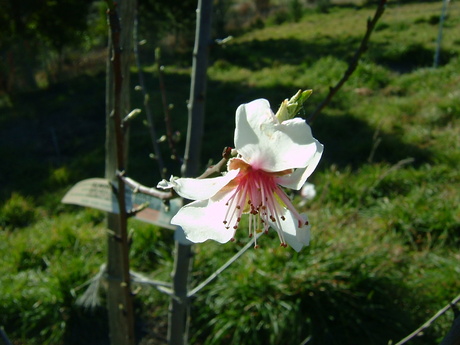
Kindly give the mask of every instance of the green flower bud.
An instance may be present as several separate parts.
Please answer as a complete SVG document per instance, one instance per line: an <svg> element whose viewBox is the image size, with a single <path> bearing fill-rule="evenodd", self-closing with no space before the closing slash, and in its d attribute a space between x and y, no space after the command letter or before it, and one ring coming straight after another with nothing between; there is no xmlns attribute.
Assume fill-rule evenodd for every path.
<svg viewBox="0 0 460 345"><path fill-rule="evenodd" d="M312 90L304 90L306 91L299 90L294 96L289 99L285 99L281 104L279 109L276 114L276 116L280 122L290 119L294 118L298 114L302 108L303 104L309 97L312 93Z"/></svg>

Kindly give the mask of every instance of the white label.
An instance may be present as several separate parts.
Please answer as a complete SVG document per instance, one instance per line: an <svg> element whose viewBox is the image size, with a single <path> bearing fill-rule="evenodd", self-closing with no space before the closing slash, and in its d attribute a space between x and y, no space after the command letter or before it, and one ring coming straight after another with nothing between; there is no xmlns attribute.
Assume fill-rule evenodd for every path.
<svg viewBox="0 0 460 345"><path fill-rule="evenodd" d="M118 201L110 183L107 179L99 178L91 178L79 182L68 191L62 200L63 203L71 204L94 208L100 210L117 214L119 213ZM134 193L127 187L125 191L126 203L127 212L143 204L148 204L146 208L141 211L136 213L135 218L144 222L175 230L176 226L170 224L171 218L175 215L182 205L181 199L174 199L169 201L169 208L166 207L163 201L153 196L139 193Z"/></svg>

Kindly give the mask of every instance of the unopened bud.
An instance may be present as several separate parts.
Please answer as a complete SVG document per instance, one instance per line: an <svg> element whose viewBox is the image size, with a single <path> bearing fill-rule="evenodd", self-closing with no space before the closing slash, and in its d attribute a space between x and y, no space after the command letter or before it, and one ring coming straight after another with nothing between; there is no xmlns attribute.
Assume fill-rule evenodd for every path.
<svg viewBox="0 0 460 345"><path fill-rule="evenodd" d="M312 90L304 90L306 91L299 90L294 96L289 99L285 99L281 104L279 109L276 114L276 116L280 122L290 119L294 118L298 114L302 108L303 104L309 97L312 93Z"/></svg>
<svg viewBox="0 0 460 345"><path fill-rule="evenodd" d="M137 108L135 109L133 109L123 120L123 124L125 124L137 117L141 112L141 110Z"/></svg>

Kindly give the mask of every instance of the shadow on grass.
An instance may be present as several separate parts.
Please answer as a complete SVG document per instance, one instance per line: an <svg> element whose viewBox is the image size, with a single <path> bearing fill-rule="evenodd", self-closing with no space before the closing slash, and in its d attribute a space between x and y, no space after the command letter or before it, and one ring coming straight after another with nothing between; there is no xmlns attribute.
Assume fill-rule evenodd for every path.
<svg viewBox="0 0 460 345"><path fill-rule="evenodd" d="M339 272L330 280L322 280L319 276L303 281L296 280L281 282L266 281L266 278L255 275L254 279L246 281L221 283L226 287L219 286L198 297L198 301L192 304L192 317L195 317L191 332L198 340L205 339L208 344L299 344L309 337L308 345L369 345L388 344L389 340L398 341L408 334L408 330L416 329L424 320L422 313L419 313L417 300L411 298L413 293L396 281L384 277L366 276L366 271L359 267L360 272L347 271L348 277L341 277ZM414 340L415 344L431 344L436 343L432 333L429 329L423 336ZM228 308L228 303L232 303L232 308ZM242 309L243 313L234 312Z"/></svg>
<svg viewBox="0 0 460 345"><path fill-rule="evenodd" d="M40 195L44 190L51 191L79 177L88 173L100 175L103 171L103 163L98 167L98 163L103 157L104 133L105 124L104 113L104 75L90 76L80 76L68 82L51 86L50 88L12 96L12 108L2 109L0 136L0 155L4 161L0 176L1 180L8 181L2 191L1 198L7 198L12 191L19 192L26 195ZM63 181L53 181L52 172L62 166L68 166L67 171L59 178Z"/></svg>
<svg viewBox="0 0 460 345"><path fill-rule="evenodd" d="M410 43L406 45L392 46L388 43L380 43L369 53L369 58L379 64L389 69L399 73L409 73L419 68L432 67L434 62L434 53L433 49L429 49L419 43ZM439 52L439 56L438 65L441 66L446 64L458 55L456 52L442 48Z"/></svg>
<svg viewBox="0 0 460 345"><path fill-rule="evenodd" d="M325 345L364 344L369 345L386 344L390 341L397 341L405 337L409 330L416 329L423 320L423 316L416 313L418 306L417 302L406 299L412 294L408 291L403 291L402 287L391 282L387 279L378 277L372 278L368 277L360 282L349 291L328 287L314 291L303 297L300 306L300 310L307 311L305 315L306 321L302 332L306 336L311 336L311 345ZM429 329L423 336L413 340L415 344L432 344L437 341ZM317 313L310 313L314 309Z"/></svg>
<svg viewBox="0 0 460 345"><path fill-rule="evenodd" d="M67 167L66 176L61 176L61 185L71 184L83 178L102 175L104 170L105 110L105 82L103 73L92 76L83 75L63 83L53 85L47 89L16 95L12 100L12 107L2 109L0 136L0 154L5 168L0 173L0 179L7 182L2 190L0 199L7 199L14 190L25 195L39 195L45 187L49 190L56 190L56 183L51 176L59 167ZM239 66L254 70L279 64L310 65L322 57L333 56L341 60L349 61L355 47L360 43L354 36L339 41L328 36L321 36L307 42L295 39L282 39L256 40L213 48L211 61L224 60ZM239 84L221 83L210 81L208 85L208 98L202 158L203 166L211 159L218 161L222 147L233 145L234 112L239 104L261 97L269 99L274 107L284 98L296 91L294 87L254 88ZM326 146L323 163L358 166L366 161L369 156L375 129L350 115L328 116L328 108L314 125L314 133ZM432 64L433 53L421 45L413 44L397 48L387 43L373 43L369 55L370 59L391 69L405 71ZM130 157L130 168L133 173L149 177L145 183L153 183L159 178L155 162L147 162L152 145L142 121L132 123ZM187 112L186 101L188 97L190 80L187 75L168 74L166 78L168 101L175 104L172 114L174 128L182 133L182 140L177 146L180 151L185 141ZM392 162L411 156L420 162L429 160L429 152L420 150L403 142L401 138L391 133L380 133L382 141L376 152L375 159ZM147 82L151 95L159 136L165 133L157 80L147 74ZM133 107L143 108L140 94L133 93ZM179 174L180 163L168 161L171 173ZM336 106L340 106L340 92L334 100ZM164 156L169 157L168 148L163 144ZM137 75L132 75L133 85L137 80ZM447 60L451 56L441 53Z"/></svg>
<svg viewBox="0 0 460 345"><path fill-rule="evenodd" d="M348 61L355 51L349 47L357 47L360 41L355 37L350 37L344 38L339 45L335 39L327 35L317 37L313 40L309 41L294 39L279 39L255 40L239 43L231 44L223 48L216 49L215 59L223 59L228 61L232 64L252 70L256 70L277 65L285 64L292 65L312 64L321 57L332 56L342 60Z"/></svg>
<svg viewBox="0 0 460 345"><path fill-rule="evenodd" d="M93 309L84 309L83 307L73 308L70 312L64 336L64 344L69 345L78 345L82 344L93 345L109 345L110 343L108 333L108 318L105 306L100 306Z"/></svg>
<svg viewBox="0 0 460 345"><path fill-rule="evenodd" d="M404 142L402 137L391 133L379 131L364 121L357 119L351 115L347 114L335 116L327 115L327 109L325 114L321 114L312 127L316 137L325 145L325 150L322 163L327 165L334 164L340 167L350 166L355 169L368 162L370 157L373 162L386 162L392 164L409 157L415 158L415 166L431 161L431 153L426 149L422 149L416 146ZM375 142L379 139L379 143Z"/></svg>
<svg viewBox="0 0 460 345"><path fill-rule="evenodd" d="M277 39L255 40L231 44L222 48L219 47L215 49L214 59L227 61L234 65L252 70L259 70L266 67L272 67L278 65L311 65L321 58L331 56L349 63L360 44L361 37L341 37L339 41L333 37L325 35L316 37L310 41L295 39ZM369 60L390 70L400 73L408 73L416 69L433 66L434 52L432 48L428 48L419 43L398 44L394 42L371 42L369 50L365 54ZM457 52L441 48L439 65L445 65L453 58L457 56Z"/></svg>
<svg viewBox="0 0 460 345"><path fill-rule="evenodd" d="M3 110L0 132L0 154L5 168L0 172L0 179L6 182L2 190L1 199L7 199L13 191L26 195L41 195L44 190L51 192L85 178L103 175L104 169L105 112L104 103L104 74L92 77L82 76L63 84L56 85L46 90L17 95L13 101L13 107ZM260 97L267 98L274 108L282 99L297 91L294 87L257 88L237 84L209 81L206 112L204 142L202 148L202 164L204 169L210 159L218 161L224 146L233 146L234 119L236 107L241 104ZM376 129L346 113L340 116L328 115L327 108L313 125L314 135L326 146L322 164L350 165L356 168L368 161ZM152 150L151 140L144 124L145 114L131 124L129 169L133 177L153 186L159 178L157 164L148 158ZM181 139L176 147L182 156L186 137L187 103L190 79L187 75L167 74L166 79L168 100L176 105L171 112L173 128L181 132ZM420 149L404 142L403 138L391 133L380 133L381 142L376 151L373 161L385 161L393 163L404 158L413 157L420 163L431 160L429 151ZM151 94L158 137L165 133L160 97L156 80L149 75L147 82ZM180 163L165 159L170 168L170 173L180 174ZM142 108L141 96L133 93L132 107ZM339 93L334 100L333 107L346 106ZM166 144L162 144L164 158L169 156L169 150ZM55 176L63 166L62 176ZM132 79L134 84L138 77L133 74Z"/></svg>

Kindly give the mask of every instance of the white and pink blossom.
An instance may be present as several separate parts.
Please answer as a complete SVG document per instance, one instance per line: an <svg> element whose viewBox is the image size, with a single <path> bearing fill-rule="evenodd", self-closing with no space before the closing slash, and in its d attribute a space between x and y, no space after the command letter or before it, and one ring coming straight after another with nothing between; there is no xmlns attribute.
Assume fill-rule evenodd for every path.
<svg viewBox="0 0 460 345"><path fill-rule="evenodd" d="M164 188L173 188L180 196L194 201L182 207L170 222L181 227L187 239L196 244L210 239L223 243L234 239L242 217L247 214L249 218L248 232L250 237L260 232L268 232L269 228L276 229L282 246L290 245L296 251L309 244L311 226L306 215L298 212L282 187L299 190L317 166L323 151L323 145L312 136L311 129L302 118L294 118L281 121L274 115L267 100L259 99L238 107L236 114L236 128L234 136L235 148L237 155L229 160L226 173L219 177L203 179L181 178L172 177L170 181L163 180L157 187Z"/></svg>

